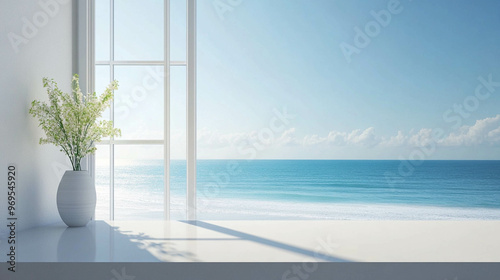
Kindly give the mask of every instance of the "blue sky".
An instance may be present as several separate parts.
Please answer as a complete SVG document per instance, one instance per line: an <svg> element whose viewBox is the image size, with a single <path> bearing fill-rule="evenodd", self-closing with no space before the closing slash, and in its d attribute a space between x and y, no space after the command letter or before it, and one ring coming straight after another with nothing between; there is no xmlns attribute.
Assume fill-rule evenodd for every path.
<svg viewBox="0 0 500 280"><path fill-rule="evenodd" d="M402 159L424 154L426 159L500 159L500 86L499 49L500 2L496 1L342 1L321 0L231 1L200 1L198 5L198 154L200 158L313 158L338 159ZM145 1L140 8L131 9L147 23L143 29L137 20L129 22L134 37L121 43L120 55L125 58L148 49L148 59L161 58L162 28L151 22L158 21L158 3ZM185 125L184 68L178 68L172 74L172 157L181 159L184 154ZM138 126L144 128L137 119L143 116L153 138L164 123L151 121L155 116L151 109L161 102L155 93L148 94L130 114L136 122L122 121L123 130L135 131ZM178 1L172 0L172 59L181 60L185 57L184 6ZM123 95L133 90L135 85L124 82ZM131 80L138 75L131 72L120 75L122 79ZM346 56L342 46L356 48L356 52ZM278 123L285 111L292 117ZM384 15L381 25L373 15ZM370 41L359 44L362 37Z"/></svg>

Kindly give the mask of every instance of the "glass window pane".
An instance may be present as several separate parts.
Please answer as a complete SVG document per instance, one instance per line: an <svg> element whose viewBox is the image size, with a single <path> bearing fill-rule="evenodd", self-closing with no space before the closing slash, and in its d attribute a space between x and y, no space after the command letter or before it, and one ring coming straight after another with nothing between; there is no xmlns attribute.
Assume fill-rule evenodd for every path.
<svg viewBox="0 0 500 280"><path fill-rule="evenodd" d="M170 74L170 101L171 137L171 158L180 159L186 159L186 82L186 66L172 66Z"/></svg>
<svg viewBox="0 0 500 280"><path fill-rule="evenodd" d="M115 145L115 179L114 183L115 187L115 220L121 220L163 219L164 174L163 145Z"/></svg>
<svg viewBox="0 0 500 280"><path fill-rule="evenodd" d="M114 60L164 60L164 0L122 0L114 2L114 10L115 8L114 19L115 38L114 47Z"/></svg>
<svg viewBox="0 0 500 280"><path fill-rule="evenodd" d="M170 1L170 61L186 61L186 0L178 0L176 1Z"/></svg>
<svg viewBox="0 0 500 280"><path fill-rule="evenodd" d="M98 95L102 94L106 88L110 83L110 66L108 65L96 65L95 70L95 90Z"/></svg>
<svg viewBox="0 0 500 280"><path fill-rule="evenodd" d="M115 93L115 105L114 109L115 119L115 126L121 129L122 135L121 139L135 140L140 139L163 139L164 135L164 66L115 66L114 76L119 84L119 88Z"/></svg>
<svg viewBox="0 0 500 280"><path fill-rule="evenodd" d="M110 0L100 0L95 2L95 57L96 61L110 61Z"/></svg>
<svg viewBox="0 0 500 280"><path fill-rule="evenodd" d="M109 145L97 145L97 150L95 154L95 164L96 162L95 171L95 184L97 196L95 215L95 220L109 220L110 216L109 217L110 203L109 199L110 189L110 149Z"/></svg>
<svg viewBox="0 0 500 280"><path fill-rule="evenodd" d="M186 201L186 67L182 66L172 66L170 74L170 89L171 111L170 115L171 125L171 143L170 147L171 151L171 173L170 177L171 191L171 219L185 219Z"/></svg>
<svg viewBox="0 0 500 280"><path fill-rule="evenodd" d="M108 65L96 65L95 68L95 92L96 92L98 96L104 93L105 88L110 84L110 66ZM103 112L102 117L102 119L107 120L111 119L110 118L110 109L108 108Z"/></svg>
<svg viewBox="0 0 500 280"><path fill-rule="evenodd" d="M187 167L185 159L172 159L170 162L170 212L170 218L173 220L181 220L186 219L186 175Z"/></svg>

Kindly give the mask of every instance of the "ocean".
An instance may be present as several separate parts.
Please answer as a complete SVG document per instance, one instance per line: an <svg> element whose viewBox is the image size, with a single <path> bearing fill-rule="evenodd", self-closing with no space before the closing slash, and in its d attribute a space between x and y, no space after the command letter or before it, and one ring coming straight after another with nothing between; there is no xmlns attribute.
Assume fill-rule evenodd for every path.
<svg viewBox="0 0 500 280"><path fill-rule="evenodd" d="M197 160L197 218L208 220L235 219L331 219L354 220L434 220L500 219L500 161L434 161L408 162L393 160ZM115 220L163 219L163 162L159 160L145 161L132 161L115 166ZM186 162L181 160L171 160L171 219L185 219L186 181ZM98 196L96 219L109 219L109 168L97 165L96 187Z"/></svg>

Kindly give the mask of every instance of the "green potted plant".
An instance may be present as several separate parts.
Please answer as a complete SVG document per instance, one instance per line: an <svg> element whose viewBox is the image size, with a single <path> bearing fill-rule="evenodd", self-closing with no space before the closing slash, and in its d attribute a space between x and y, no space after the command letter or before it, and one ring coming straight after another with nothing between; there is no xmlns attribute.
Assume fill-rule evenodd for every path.
<svg viewBox="0 0 500 280"><path fill-rule="evenodd" d="M80 90L78 74L75 74L72 79L72 90L71 94L62 92L53 79L43 78L43 85L46 89L49 99L48 104L34 99L29 112L32 116L38 119L39 125L45 132L45 137L40 139L39 144L53 144L61 148L71 162L72 170L66 171L62 178L57 191L57 207L62 220L69 226L85 226L90 220L94 212L96 203L96 193L93 181L88 171L82 171L81 161L86 155L95 153L96 148L94 144L104 137L121 135L120 129L114 128L112 121L99 120L104 110L110 106L113 98L113 91L119 87L117 81L113 81L106 89L102 95L98 96L95 92L84 95Z"/></svg>

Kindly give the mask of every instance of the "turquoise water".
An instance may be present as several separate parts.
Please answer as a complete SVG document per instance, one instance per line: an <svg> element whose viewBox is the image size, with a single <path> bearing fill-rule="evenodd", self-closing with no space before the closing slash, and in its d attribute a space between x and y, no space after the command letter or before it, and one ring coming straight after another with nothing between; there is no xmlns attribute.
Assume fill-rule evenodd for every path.
<svg viewBox="0 0 500 280"><path fill-rule="evenodd" d="M234 161L240 171L233 175L229 174L227 161L210 160L198 162L198 184L202 194L208 186L221 185L220 196L228 198L242 198L307 202L344 203L383 203L432 205L439 206L482 207L500 208L500 161L429 161L415 168L413 174L399 173L400 161L372 161L358 160L354 161L316 160L286 160Z"/></svg>
<svg viewBox="0 0 500 280"><path fill-rule="evenodd" d="M197 165L197 191L199 214L208 218L250 218L294 217L301 218L361 218L365 217L376 218L406 217L413 211L412 218L446 217L459 218L500 218L500 161L440 161L406 162L386 160L198 160ZM160 217L163 209L163 161L140 161L115 168L115 206L118 217L127 218L136 214L141 217ZM173 160L171 164L171 191L172 211L174 218L184 218L186 162ZM98 169L97 185L102 189L106 186L108 171ZM375 212L370 214L369 205Z"/></svg>

